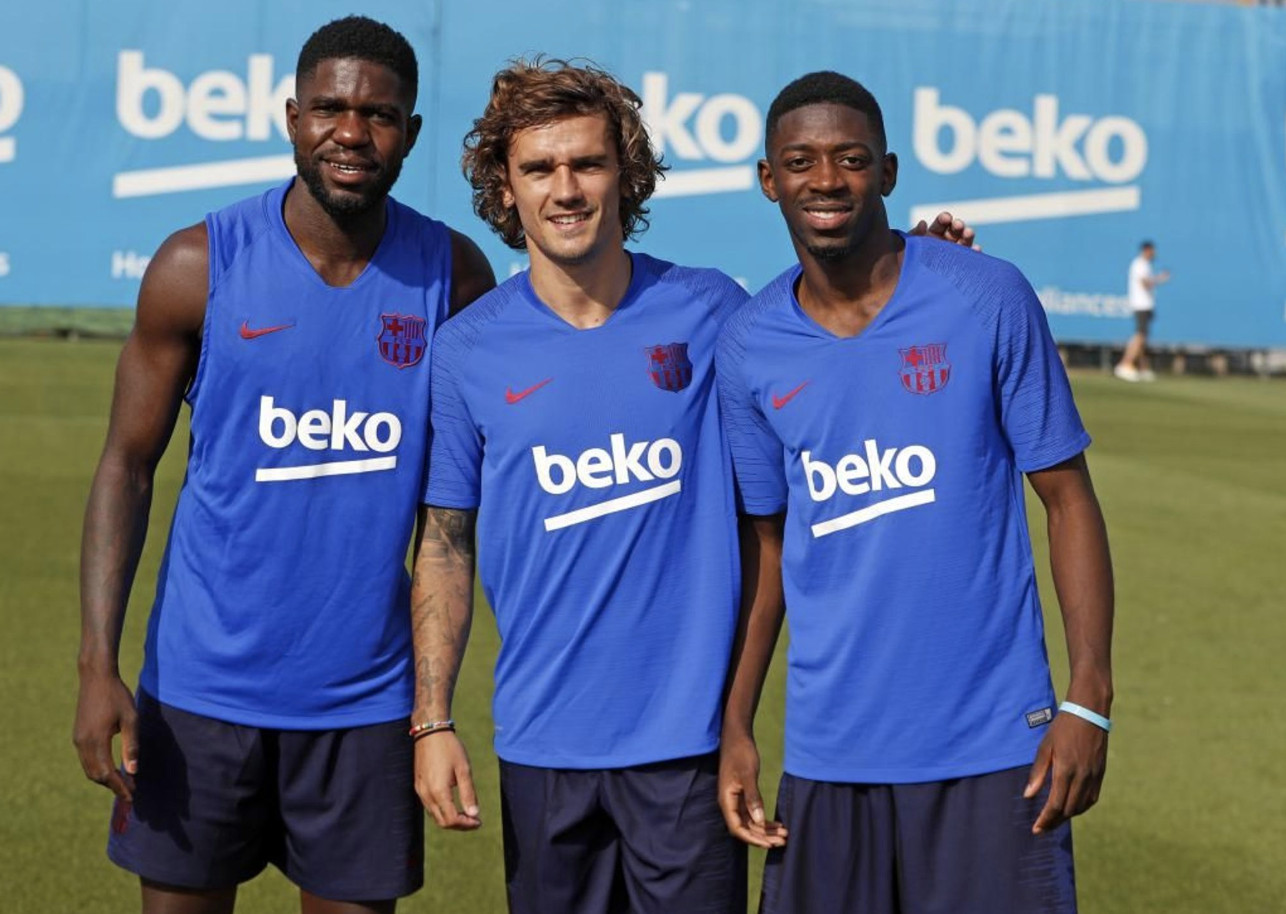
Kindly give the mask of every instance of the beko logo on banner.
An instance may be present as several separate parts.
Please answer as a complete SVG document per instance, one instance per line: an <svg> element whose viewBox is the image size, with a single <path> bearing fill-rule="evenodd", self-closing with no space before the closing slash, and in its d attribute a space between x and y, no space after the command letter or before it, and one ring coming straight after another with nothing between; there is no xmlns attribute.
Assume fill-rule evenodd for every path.
<svg viewBox="0 0 1286 914"><path fill-rule="evenodd" d="M977 163L990 174L1007 179L1068 179L1114 186L1040 194L922 204L914 207L912 219L931 218L941 209L948 209L975 225L1137 210L1141 201L1139 186L1127 184L1140 176L1148 160L1147 136L1138 122L1116 114L1095 118L1085 114L1061 112L1058 95L1040 93L1033 98L1031 113L1009 108L995 110L977 120L963 108L943 103L937 87L918 87L914 93L913 144L916 157L928 170L940 174L956 174Z"/></svg>
<svg viewBox="0 0 1286 914"><path fill-rule="evenodd" d="M16 138L4 135L15 126L21 116L24 105L24 88L22 82L14 71L0 64L0 163L12 162L16 158L17 150Z"/></svg>
<svg viewBox="0 0 1286 914"><path fill-rule="evenodd" d="M641 113L657 152L665 155L673 167L657 185L655 197L687 196L747 190L757 186L755 158L762 140L763 117L750 98L732 92L708 96L691 92L678 92L671 97L668 74L652 70L643 74ZM702 167L686 167L699 163Z"/></svg>
<svg viewBox="0 0 1286 914"><path fill-rule="evenodd" d="M614 433L609 436L609 449L590 447L574 458L551 452L543 445L531 448L537 482L542 490L552 495L565 495L580 485L593 490L639 482L660 484L565 513L548 517L544 522L545 530L551 531L579 524L609 514L627 510L677 494L681 491L681 480L676 479L682 467L683 456L680 444L670 437L627 444L624 434Z"/></svg>
<svg viewBox="0 0 1286 914"><path fill-rule="evenodd" d="M176 74L160 67L147 65L143 51L130 49L118 53L116 111L119 124L132 135L146 140L161 140L185 127L198 137L211 142L245 141L258 142L277 141L286 137L285 104L295 88L292 72L276 78L272 54L250 54L246 60L244 77L230 70L215 69L199 73L187 84ZM293 155L285 154L164 167L117 173L113 179L113 197L144 196L279 180L295 174Z"/></svg>
<svg viewBox="0 0 1286 914"><path fill-rule="evenodd" d="M214 141L269 140L274 122L279 136L286 137L285 103L293 91L293 73L284 77L274 85L272 55L251 54L247 62L247 77L244 81L232 71L214 70L201 73L186 88L177 75L163 69L146 67L142 51L122 51L119 56L116 107L119 122L132 134L143 139L158 139L172 134L185 122L197 136ZM145 112L150 107L156 111L150 115Z"/></svg>
<svg viewBox="0 0 1286 914"><path fill-rule="evenodd" d="M15 72L0 64L0 164L14 161L17 154L16 138L4 135L15 126L21 116L24 105L24 86ZM10 254L6 251L0 251L0 278L8 277L12 270Z"/></svg>

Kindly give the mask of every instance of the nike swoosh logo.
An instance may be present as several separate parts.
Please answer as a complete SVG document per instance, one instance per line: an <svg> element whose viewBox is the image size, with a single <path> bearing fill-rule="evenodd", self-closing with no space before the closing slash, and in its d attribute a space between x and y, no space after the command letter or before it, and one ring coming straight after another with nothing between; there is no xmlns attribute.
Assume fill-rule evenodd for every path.
<svg viewBox="0 0 1286 914"><path fill-rule="evenodd" d="M268 334L295 327L293 323L263 328L255 329L249 328L248 321L244 321L240 328L240 335L242 339L249 340L254 339Z"/></svg>
<svg viewBox="0 0 1286 914"><path fill-rule="evenodd" d="M505 399L508 404L514 404L522 400L546 385L552 382L553 378L551 377L517 393L513 392L511 388L506 388Z"/></svg>
<svg viewBox="0 0 1286 914"><path fill-rule="evenodd" d="M772 395L772 404L775 409L781 409L805 388L811 381L805 381L783 396Z"/></svg>

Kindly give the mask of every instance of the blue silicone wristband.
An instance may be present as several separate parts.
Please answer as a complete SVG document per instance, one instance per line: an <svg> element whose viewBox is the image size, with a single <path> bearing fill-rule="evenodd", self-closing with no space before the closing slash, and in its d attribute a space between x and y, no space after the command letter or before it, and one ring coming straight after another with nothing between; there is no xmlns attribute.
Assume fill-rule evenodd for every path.
<svg viewBox="0 0 1286 914"><path fill-rule="evenodd" d="M1087 721L1105 731L1110 733L1112 729L1112 724L1111 720L1089 709L1069 701L1063 701L1059 707L1060 712L1064 711Z"/></svg>

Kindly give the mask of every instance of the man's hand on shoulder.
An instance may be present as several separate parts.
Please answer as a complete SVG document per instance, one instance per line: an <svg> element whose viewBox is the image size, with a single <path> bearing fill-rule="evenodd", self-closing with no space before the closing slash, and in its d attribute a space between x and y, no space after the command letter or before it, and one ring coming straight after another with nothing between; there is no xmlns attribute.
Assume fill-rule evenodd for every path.
<svg viewBox="0 0 1286 914"><path fill-rule="evenodd" d="M909 234L913 235L930 237L971 248L981 252L981 246L976 243L975 231L962 220L953 217L951 213L945 211L938 214L930 225L922 220L910 230Z"/></svg>

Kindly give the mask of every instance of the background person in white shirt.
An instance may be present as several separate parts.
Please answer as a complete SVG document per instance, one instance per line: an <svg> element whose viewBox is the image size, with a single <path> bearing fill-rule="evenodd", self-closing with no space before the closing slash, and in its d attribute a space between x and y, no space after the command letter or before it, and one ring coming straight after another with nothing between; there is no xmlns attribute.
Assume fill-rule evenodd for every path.
<svg viewBox="0 0 1286 914"><path fill-rule="evenodd" d="M1120 379L1133 382L1154 380L1155 376L1148 367L1146 349L1149 328L1153 317L1155 305L1155 288L1170 279L1169 270L1154 274L1155 245L1150 241L1143 241L1139 253L1130 264L1128 278L1128 298L1135 321L1135 331L1129 340L1119 363L1115 366L1114 373Z"/></svg>

